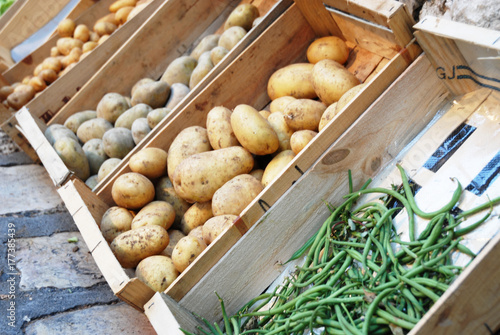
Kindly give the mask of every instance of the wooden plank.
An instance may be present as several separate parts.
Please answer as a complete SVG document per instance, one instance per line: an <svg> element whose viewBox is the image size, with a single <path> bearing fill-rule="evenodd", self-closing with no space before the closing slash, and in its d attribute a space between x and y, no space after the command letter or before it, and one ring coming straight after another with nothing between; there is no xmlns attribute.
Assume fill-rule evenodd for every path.
<svg viewBox="0 0 500 335"><path fill-rule="evenodd" d="M321 1L317 0L294 0L303 15L309 23L312 28L315 32L317 36L327 36L332 35L337 36L345 40L342 32L335 21L328 12Z"/></svg>
<svg viewBox="0 0 500 335"><path fill-rule="evenodd" d="M9 119L1 124L2 129L19 147L22 150L35 162L38 163L39 159L37 153L32 147L18 128L18 124L15 115L11 115Z"/></svg>
<svg viewBox="0 0 500 335"><path fill-rule="evenodd" d="M22 7L27 0L16 0L9 8L9 9L0 16L0 30L4 28L21 7Z"/></svg>
<svg viewBox="0 0 500 335"><path fill-rule="evenodd" d="M401 3L383 0L323 0L324 3L329 6L344 12L352 14L352 15L370 22L389 28L389 20L392 15L400 10L405 5Z"/></svg>

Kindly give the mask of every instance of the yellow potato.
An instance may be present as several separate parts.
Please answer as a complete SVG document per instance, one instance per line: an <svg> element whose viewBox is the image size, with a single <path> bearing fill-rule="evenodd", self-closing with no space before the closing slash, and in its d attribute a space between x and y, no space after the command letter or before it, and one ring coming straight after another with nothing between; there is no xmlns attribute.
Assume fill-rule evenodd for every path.
<svg viewBox="0 0 500 335"><path fill-rule="evenodd" d="M195 58L188 56L180 56L172 61L167 67L161 78L162 81L164 81L170 85L172 85L175 83L181 83L189 87L189 83L191 75L198 62Z"/></svg>
<svg viewBox="0 0 500 335"><path fill-rule="evenodd" d="M90 171L90 175L97 175L100 168L103 163L109 158L106 154L103 148L102 140L97 138L87 141L82 147L82 148L86 156L89 163Z"/></svg>
<svg viewBox="0 0 500 335"><path fill-rule="evenodd" d="M112 188L112 198L117 205L128 209L137 209L141 208L153 200L155 196L155 189L153 183L146 177L140 174L134 172L130 172L120 175L114 182Z"/></svg>
<svg viewBox="0 0 500 335"><path fill-rule="evenodd" d="M188 236L192 236L198 238L202 241L204 241L203 236L203 225L201 226L199 226L193 229L189 232Z"/></svg>
<svg viewBox="0 0 500 335"><path fill-rule="evenodd" d="M133 268L137 266L139 262L147 257L159 254L166 248L169 242L169 237L167 231L160 226L154 225L149 226L145 226L135 229L127 231L117 236L112 242L110 246L117 259L124 268Z"/></svg>
<svg viewBox="0 0 500 335"><path fill-rule="evenodd" d="M172 181L176 193L188 202L192 203L197 202L203 202L211 200L214 193L218 189L228 181L237 175L247 173L253 169L254 161L252 154L244 148L237 146L199 153L189 156L180 163L175 170Z"/></svg>
<svg viewBox="0 0 500 335"><path fill-rule="evenodd" d="M29 75L25 76L21 82L21 84L28 85L30 80L35 76L32 75Z"/></svg>
<svg viewBox="0 0 500 335"><path fill-rule="evenodd" d="M93 30L100 36L110 35L118 28L116 24L110 22L104 21L100 22L99 22L94 25Z"/></svg>
<svg viewBox="0 0 500 335"><path fill-rule="evenodd" d="M270 111L271 113L278 112L283 112L288 104L296 100L297 99L291 96L282 96L278 98L277 98L270 103Z"/></svg>
<svg viewBox="0 0 500 335"><path fill-rule="evenodd" d="M314 64L321 60L326 59L330 59L336 61L341 64L344 64L347 60L349 56L349 49L344 40L336 36L325 36L317 39L309 45L306 54L307 54L307 58L310 63Z"/></svg>
<svg viewBox="0 0 500 335"><path fill-rule="evenodd" d="M214 66L218 64L229 52L230 51L221 46L217 46L210 50L210 58Z"/></svg>
<svg viewBox="0 0 500 335"><path fill-rule="evenodd" d="M299 99L304 98L313 99L317 97L312 81L312 72L314 65L309 63L296 63L284 67L274 72L269 79L267 89L268 94L271 100L274 100L283 96L291 96Z"/></svg>
<svg viewBox="0 0 500 335"><path fill-rule="evenodd" d="M200 239L196 237L190 236L185 236L179 240L174 249L172 253L172 260L174 264L176 269L181 273L197 258L206 247L206 244Z"/></svg>
<svg viewBox="0 0 500 335"><path fill-rule="evenodd" d="M321 131L335 116L338 112L337 107L337 101L326 108L322 115L320 122L318 126L318 131Z"/></svg>
<svg viewBox="0 0 500 335"><path fill-rule="evenodd" d="M267 120L278 136L279 140L279 147L278 152L291 149L290 144L290 139L294 131L287 125L285 118L284 113L280 112L275 112L270 114Z"/></svg>
<svg viewBox="0 0 500 335"><path fill-rule="evenodd" d="M103 35L99 38L97 42L98 44L99 45L100 45L106 41L110 36L109 34L104 34L106 35Z"/></svg>
<svg viewBox="0 0 500 335"><path fill-rule="evenodd" d="M36 75L45 81L47 85L48 85L54 82L58 77L57 78L57 73L52 69L43 69Z"/></svg>
<svg viewBox="0 0 500 335"><path fill-rule="evenodd" d="M191 74L189 85L190 90L192 90L208 73L212 70L214 66L210 58L210 51L206 51L206 52L199 56L197 65L196 66Z"/></svg>
<svg viewBox="0 0 500 335"><path fill-rule="evenodd" d="M262 183L252 175L248 174L242 174L233 178L227 182L214 193L212 200L212 207L213 215L217 216L229 214L236 215L240 215L243 210L252 202L263 189Z"/></svg>
<svg viewBox="0 0 500 335"><path fill-rule="evenodd" d="M90 31L88 27L84 24L80 24L78 25L77 25L74 31L73 36L76 39L78 39L85 43L86 42L88 42L90 38Z"/></svg>
<svg viewBox="0 0 500 335"><path fill-rule="evenodd" d="M14 88L11 86L7 86L9 85L0 87L0 101L2 101L6 100L8 96L14 92Z"/></svg>
<svg viewBox="0 0 500 335"><path fill-rule="evenodd" d="M109 11L113 13L115 13L120 9L124 7L128 7L132 6L132 7L136 5L137 1L138 0L118 0L114 2L109 6Z"/></svg>
<svg viewBox="0 0 500 335"><path fill-rule="evenodd" d="M291 150L287 150L281 152L277 155L269 162L264 171L262 178L262 183L264 187L265 187L280 175L287 165L292 161L296 154Z"/></svg>
<svg viewBox="0 0 500 335"><path fill-rule="evenodd" d="M52 57L56 57L60 55L61 55L57 47L58 46L55 46L51 48L50 52L50 56Z"/></svg>
<svg viewBox="0 0 500 335"><path fill-rule="evenodd" d="M294 131L307 129L310 130L317 131L322 116L327 106L323 103L319 101L308 99L298 99L288 104L283 114L287 125L290 129Z"/></svg>
<svg viewBox="0 0 500 335"><path fill-rule="evenodd" d="M207 221L202 227L203 240L207 246L212 243L226 228L230 227L233 223L239 216L229 214L227 215L215 216Z"/></svg>
<svg viewBox="0 0 500 335"><path fill-rule="evenodd" d="M170 95L165 105L165 108L170 111L176 107L179 102L187 96L190 91L189 87L188 86L181 83L175 83L170 86Z"/></svg>
<svg viewBox="0 0 500 335"><path fill-rule="evenodd" d="M117 10L115 16L116 20L118 23L118 25L120 25L124 24L127 20L130 13L134 8L133 6L124 6Z"/></svg>
<svg viewBox="0 0 500 335"><path fill-rule="evenodd" d="M204 53L208 51L210 51L218 45L219 37L220 39L220 34L211 34L206 36L196 45L196 46L190 54L190 56L197 60L198 60L200 56Z"/></svg>
<svg viewBox="0 0 500 335"><path fill-rule="evenodd" d="M69 18L65 18L58 24L57 29L59 36L64 37L70 37L72 36L76 26L75 22L71 19Z"/></svg>
<svg viewBox="0 0 500 335"><path fill-rule="evenodd" d="M136 229L143 226L152 225L157 225L162 227L167 230L171 227L174 222L175 218L175 211L173 207L170 203L164 201L160 201L152 201L140 209L139 211L132 221L131 228Z"/></svg>
<svg viewBox="0 0 500 335"><path fill-rule="evenodd" d="M40 92L44 90L47 86L46 82L41 78L37 76L30 78L28 82L28 85L32 86L34 88L35 92Z"/></svg>
<svg viewBox="0 0 500 335"><path fill-rule="evenodd" d="M173 250L175 246L180 239L185 236L187 236L182 233L182 231L175 229L169 229L168 231L169 239L169 243L167 247L161 252L161 255L171 257L172 255Z"/></svg>
<svg viewBox="0 0 500 335"><path fill-rule="evenodd" d="M56 45L60 53L65 56L70 54L71 50L75 48L79 48L82 49L83 47L84 42L81 41L81 40L70 37L62 37L64 38L59 38L56 43Z"/></svg>
<svg viewBox="0 0 500 335"><path fill-rule="evenodd" d="M264 155L273 153L277 151L279 147L279 140L278 136L272 127L256 109L248 105L241 104L235 107L231 116L231 125L236 137L241 145L250 152L257 155Z"/></svg>
<svg viewBox="0 0 500 335"><path fill-rule="evenodd" d="M129 166L132 172L136 172L141 174L151 179L158 178L166 174L167 168L167 152L160 148L148 147L140 150L129 158Z"/></svg>
<svg viewBox="0 0 500 335"><path fill-rule="evenodd" d="M108 22L113 24L117 26L118 26L118 22L116 18L116 13L110 13L102 17L95 22L95 24L102 22Z"/></svg>
<svg viewBox="0 0 500 335"><path fill-rule="evenodd" d="M131 106L125 97L120 94L116 93L106 93L103 97L99 102L96 109L97 116L105 119L113 124L119 116L131 107Z"/></svg>
<svg viewBox="0 0 500 335"><path fill-rule="evenodd" d="M62 68L62 64L60 59L56 57L47 57L49 58L45 58L41 65L40 71L47 69L51 69L55 72L58 73Z"/></svg>
<svg viewBox="0 0 500 335"><path fill-rule="evenodd" d="M179 230L183 214L192 206L183 199L175 192L174 187L167 175L157 181L155 185L155 199L165 201L169 203L174 207L175 213L175 219L174 224Z"/></svg>
<svg viewBox="0 0 500 335"><path fill-rule="evenodd" d="M318 133L311 130L300 130L293 133L290 140L291 149L295 154L296 156Z"/></svg>
<svg viewBox="0 0 500 335"><path fill-rule="evenodd" d="M367 85L363 83L364 84L361 84L357 85L350 89L342 95L337 103L337 107L336 107L339 113L362 89Z"/></svg>
<svg viewBox="0 0 500 335"><path fill-rule="evenodd" d="M131 130L134 143L137 145L144 139L149 132L151 132L151 129L148 124L147 118L138 118L132 123Z"/></svg>
<svg viewBox="0 0 500 335"><path fill-rule="evenodd" d="M70 65L79 61L82 54L82 49L76 47L72 49L69 54L65 56L61 59L61 63L63 67L63 68L67 68Z"/></svg>
<svg viewBox="0 0 500 335"><path fill-rule="evenodd" d="M199 226L202 226L209 218L213 217L212 208L212 204L210 200L206 202L197 202L192 205L185 213L181 221L180 227L182 231L186 236L190 231Z"/></svg>
<svg viewBox="0 0 500 335"><path fill-rule="evenodd" d="M131 129L133 123L136 119L141 118L146 118L149 112L153 110L148 104L140 103L133 106L121 114L116 120L113 127L121 127Z"/></svg>
<svg viewBox="0 0 500 335"><path fill-rule="evenodd" d="M209 142L208 133L205 128L197 126L192 126L184 129L178 134L172 142L168 151L168 160L167 165L168 175L172 181L173 179L173 175L176 168L183 160L192 155L198 153L209 151L212 149Z"/></svg>
<svg viewBox="0 0 500 335"><path fill-rule="evenodd" d="M152 82L147 82L140 85L135 89L133 95L132 93L131 102L132 106L134 106L142 103L148 105L153 109L158 108L165 106L165 104L170 94L170 88L169 84L163 81L154 81Z"/></svg>
<svg viewBox="0 0 500 335"><path fill-rule="evenodd" d="M256 169L252 170L249 174L251 175L261 182L264 171L263 169Z"/></svg>
<svg viewBox="0 0 500 335"><path fill-rule="evenodd" d="M269 116L271 113L270 111L266 110L262 110L258 112L260 113L258 114L261 114L264 118L265 119L267 120Z"/></svg>
<svg viewBox="0 0 500 335"><path fill-rule="evenodd" d="M171 111L171 110L164 107L163 108L159 108L155 109L148 113L147 117L146 117L149 128L152 129L156 127L160 122L160 121L168 115Z"/></svg>
<svg viewBox="0 0 500 335"><path fill-rule="evenodd" d="M159 292L164 292L179 275L179 272L177 271L171 258L163 255L153 255L141 260L137 266L135 273L138 279L142 281L153 290Z"/></svg>
<svg viewBox="0 0 500 335"><path fill-rule="evenodd" d="M90 31L89 40L91 42L97 42L95 43L99 42L100 38L100 37L96 32L92 31Z"/></svg>
<svg viewBox="0 0 500 335"><path fill-rule="evenodd" d="M96 117L92 117L87 120L82 122L78 127L76 133L81 142L85 143L92 139L102 139L105 133L109 130L113 129L113 125L108 121L102 118ZM69 117L68 120L73 121Z"/></svg>
<svg viewBox="0 0 500 335"><path fill-rule="evenodd" d="M247 31L251 29L254 21L260 15L258 9L255 5L251 4L240 4L232 11L226 20L224 26L224 31L234 26L239 26L243 28Z"/></svg>
<svg viewBox="0 0 500 335"><path fill-rule="evenodd" d="M231 126L231 110L222 106L218 106L211 109L207 115L207 120L206 127L209 140L212 148L216 150L219 149L239 145L238 141Z"/></svg>
<svg viewBox="0 0 500 335"><path fill-rule="evenodd" d="M115 158L109 158L105 161L104 161L99 169L98 174L98 182L102 181L108 174L112 172L117 165L121 162L121 159Z"/></svg>
<svg viewBox="0 0 500 335"><path fill-rule="evenodd" d="M244 28L237 26L232 26L234 27L230 27L223 32L218 42L218 46L220 46L228 50L231 50L240 40L244 38L247 32Z"/></svg>
<svg viewBox="0 0 500 335"><path fill-rule="evenodd" d="M55 141L53 146L56 152L68 168L70 170L74 172L76 176L82 180L86 180L90 175L90 168L88 160L80 144L74 139L70 137L64 137Z"/></svg>
<svg viewBox="0 0 500 335"><path fill-rule="evenodd" d="M34 88L30 85L20 84L14 90L7 98L6 100L9 106L17 110L21 109L25 105L34 98L36 92Z"/></svg>
<svg viewBox="0 0 500 335"><path fill-rule="evenodd" d="M325 59L318 62L313 66L312 75L312 81L314 89L320 100L328 106L333 103L338 101L342 95L355 86L360 84L360 81L355 76L339 63L333 60Z"/></svg>
<svg viewBox="0 0 500 335"><path fill-rule="evenodd" d="M104 238L110 243L112 242L115 237L122 233L130 230L132 221L134 217L134 212L118 206L112 206L105 212L101 220L100 227L101 232Z"/></svg>
<svg viewBox="0 0 500 335"><path fill-rule="evenodd" d="M98 45L98 43L94 41L89 41L85 43L84 44L82 47L82 51L83 53L87 53L91 51L97 47Z"/></svg>

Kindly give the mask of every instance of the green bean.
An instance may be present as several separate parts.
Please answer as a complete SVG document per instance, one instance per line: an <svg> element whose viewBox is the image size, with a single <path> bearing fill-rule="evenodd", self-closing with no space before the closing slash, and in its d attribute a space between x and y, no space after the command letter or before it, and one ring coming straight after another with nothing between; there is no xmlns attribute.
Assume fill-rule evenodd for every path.
<svg viewBox="0 0 500 335"><path fill-rule="evenodd" d="M365 321L363 325L362 332L364 334L368 335L368 328L370 324L370 320L376 309L378 305L387 295L391 293L401 285L400 283L396 288L388 288L383 291L377 295L377 296L369 305L365 315Z"/></svg>
<svg viewBox="0 0 500 335"><path fill-rule="evenodd" d="M420 277L413 278L413 280L416 283L431 287L441 289L439 290L445 291L448 289L449 285L442 283L432 279Z"/></svg>
<svg viewBox="0 0 500 335"><path fill-rule="evenodd" d="M419 321L417 318L410 316L410 315L403 312L390 304L385 304L385 306L388 310L389 309L393 316L398 318L415 324ZM380 313L379 316L381 316Z"/></svg>
<svg viewBox="0 0 500 335"><path fill-rule="evenodd" d="M426 262L419 266L413 268L404 274L405 278L410 278L420 273L426 269L424 268L429 268L435 265L440 261L446 257L447 257L449 253L453 250L460 241L460 239L452 242L450 246L437 257L431 260Z"/></svg>
<svg viewBox="0 0 500 335"><path fill-rule="evenodd" d="M476 222L464 228L454 231L453 235L455 236L453 237L459 237L469 233L478 227L483 223L489 218L491 214L491 209L485 216Z"/></svg>
<svg viewBox="0 0 500 335"><path fill-rule="evenodd" d="M351 256L348 255L345 259L345 260L339 271L328 280L326 285L331 286L333 286L338 280L345 271L346 271L347 267L351 265L352 261L352 260Z"/></svg>
<svg viewBox="0 0 500 335"><path fill-rule="evenodd" d="M409 321L398 318L385 311L381 309L376 310L376 314L385 319L391 323L403 328L410 330L414 327L416 323L409 322Z"/></svg>
<svg viewBox="0 0 500 335"><path fill-rule="evenodd" d="M457 246L457 248L459 251L472 257L474 257L477 255L474 253L468 248L462 244L459 243Z"/></svg>
<svg viewBox="0 0 500 335"><path fill-rule="evenodd" d="M415 289L431 299L435 302L439 299L439 296L433 292L422 285L408 278L406 278L402 276L398 276L398 279L402 280L402 281Z"/></svg>
<svg viewBox="0 0 500 335"><path fill-rule="evenodd" d="M500 197L496 197L496 198L478 206L466 211L464 211L459 214L455 217L456 220L460 220L460 219L476 213L491 207L496 204L500 202Z"/></svg>
<svg viewBox="0 0 500 335"><path fill-rule="evenodd" d="M438 243L434 243L435 241L434 242L433 240L433 245L425 247L425 243L422 249L419 251L417 253L418 256L421 256L437 249L439 249L446 245L450 243L453 237L453 235L452 234L448 234L445 238L441 239Z"/></svg>
<svg viewBox="0 0 500 335"><path fill-rule="evenodd" d="M335 305L334 308L335 312L343 331L347 334L352 334L356 335L357 334L361 334L358 329L347 322L343 316L340 309L339 305Z"/></svg>
<svg viewBox="0 0 500 335"><path fill-rule="evenodd" d="M328 272L332 265L339 261L342 258L346 255L346 251L343 251L337 255L333 258L326 264L325 263L325 268L320 272L315 275L305 282L301 283L297 283L295 282L294 281L293 286L298 287L305 287L311 284L316 280L322 276L328 275Z"/></svg>

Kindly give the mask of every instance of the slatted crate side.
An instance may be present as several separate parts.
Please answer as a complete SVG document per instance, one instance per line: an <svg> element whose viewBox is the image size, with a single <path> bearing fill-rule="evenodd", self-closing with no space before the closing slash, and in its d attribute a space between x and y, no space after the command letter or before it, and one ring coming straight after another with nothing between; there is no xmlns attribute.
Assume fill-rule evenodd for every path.
<svg viewBox="0 0 500 335"><path fill-rule="evenodd" d="M4 28L7 23L8 25L8 23L17 12L24 4L27 0L16 0L9 8L6 12L0 16L0 30Z"/></svg>

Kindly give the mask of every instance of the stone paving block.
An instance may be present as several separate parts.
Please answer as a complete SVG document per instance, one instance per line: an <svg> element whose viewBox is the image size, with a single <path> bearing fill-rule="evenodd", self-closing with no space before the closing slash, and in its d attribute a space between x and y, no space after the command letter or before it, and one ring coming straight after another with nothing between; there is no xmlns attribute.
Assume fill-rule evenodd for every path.
<svg viewBox="0 0 500 335"><path fill-rule="evenodd" d="M0 215L8 213L13 213L34 210L48 210L62 204L62 200L57 192L55 187L44 167L39 165L32 164L30 165L22 165L10 167L0 167Z"/></svg>
<svg viewBox="0 0 500 335"><path fill-rule="evenodd" d="M7 155L16 152L20 152L21 150L9 136L1 129L0 130L0 154L5 155Z"/></svg>
<svg viewBox="0 0 500 335"><path fill-rule="evenodd" d="M78 287L89 287L97 283L105 282L105 280L88 250L88 249L79 232L66 232L43 237L27 238L17 239L16 260L16 267L21 273L21 277L19 287L22 291L32 290L44 287L69 288ZM77 237L78 243L69 243L68 239Z"/></svg>
<svg viewBox="0 0 500 335"><path fill-rule="evenodd" d="M59 314L35 321L29 324L25 330L25 335L46 335L86 334L113 335L117 334L124 335L145 335L156 334L146 316L125 303L119 303L114 305L98 306L85 309L69 312Z"/></svg>

